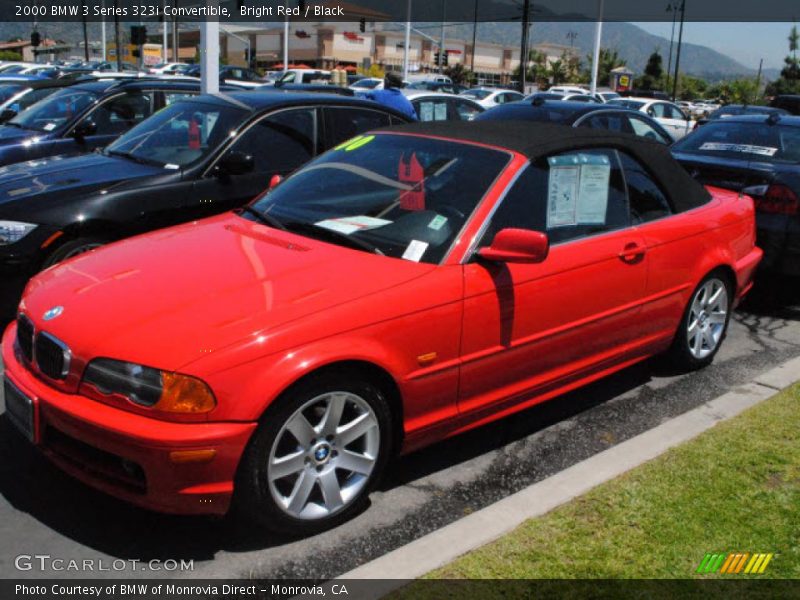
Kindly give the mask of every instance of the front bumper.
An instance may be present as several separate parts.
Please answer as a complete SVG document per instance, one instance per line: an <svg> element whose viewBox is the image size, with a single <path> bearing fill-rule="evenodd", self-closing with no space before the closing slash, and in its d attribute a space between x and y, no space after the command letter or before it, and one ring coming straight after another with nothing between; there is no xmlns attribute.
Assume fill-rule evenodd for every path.
<svg viewBox="0 0 800 600"><path fill-rule="evenodd" d="M174 423L149 418L106 405L76 394L69 394L56 390L34 376L18 361L14 348L17 325L13 324L6 329L1 346L6 378L33 402L34 425L33 442L50 460L72 476L99 490L144 508L166 513L223 515L229 510L237 465L257 423ZM213 449L213 458L199 462L180 462L173 452Z"/></svg>

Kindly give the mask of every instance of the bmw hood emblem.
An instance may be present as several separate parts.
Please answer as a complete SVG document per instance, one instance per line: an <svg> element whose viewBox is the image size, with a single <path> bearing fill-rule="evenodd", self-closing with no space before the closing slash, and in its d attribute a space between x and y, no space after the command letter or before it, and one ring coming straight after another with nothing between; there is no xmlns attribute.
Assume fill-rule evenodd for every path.
<svg viewBox="0 0 800 600"><path fill-rule="evenodd" d="M62 314L64 307L62 306L56 306L44 312L43 318L46 322L56 318Z"/></svg>

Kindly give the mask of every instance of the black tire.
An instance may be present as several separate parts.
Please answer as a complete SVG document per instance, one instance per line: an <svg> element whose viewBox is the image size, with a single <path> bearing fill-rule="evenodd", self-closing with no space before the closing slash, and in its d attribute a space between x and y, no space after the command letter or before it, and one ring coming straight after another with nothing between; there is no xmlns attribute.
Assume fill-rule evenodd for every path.
<svg viewBox="0 0 800 600"><path fill-rule="evenodd" d="M61 244L50 254L45 259L41 269L45 269L58 263L64 260L103 245L108 242L98 237L90 237L81 237L69 240Z"/></svg>
<svg viewBox="0 0 800 600"><path fill-rule="evenodd" d="M328 371L308 377L292 387L269 407L252 437L240 463L235 484L234 499L234 510L237 516L268 531L295 536L312 535L340 524L351 518L366 506L369 493L377 483L393 451L392 420L390 410L382 390L358 372L349 370L337 372ZM345 396L352 395L367 404L377 424L379 442L372 444L378 450L371 472L367 475L360 475L337 466L336 440L331 441L333 448L329 460L322 468L316 463L315 444L302 445L285 427L297 414L299 410L313 400L335 392ZM328 510L328 501L323 495L321 477L333 470L337 479L343 479L342 489L357 477L361 477L359 490L341 506L325 515L301 518L289 512L290 506L280 505L274 494L286 493L288 501L292 491L298 490L300 477L309 476L316 478L305 510ZM270 485L269 470L275 449L288 441L297 447L287 452L303 453L305 465L300 473L290 475ZM302 412L310 425L316 425L313 412L320 409L316 404ZM367 444L365 434L353 444ZM357 407L354 402L349 408L354 414ZM281 485L285 486L285 492L276 489ZM321 436L316 445L325 443ZM344 454L344 445L339 448Z"/></svg>
<svg viewBox="0 0 800 600"><path fill-rule="evenodd" d="M718 269L705 276L692 293L677 330L671 346L665 355L673 366L683 371L691 371L699 369L711 364L720 348L726 336L731 315L734 291L730 276L727 272ZM712 347L705 339L701 340L699 347L697 337L693 340L689 331L690 325L696 321L696 303L709 287L716 290L721 285L724 289L726 301L724 307L725 315L717 336L714 332L710 333L712 338L716 338L716 344ZM714 325L706 316L701 325L711 329Z"/></svg>

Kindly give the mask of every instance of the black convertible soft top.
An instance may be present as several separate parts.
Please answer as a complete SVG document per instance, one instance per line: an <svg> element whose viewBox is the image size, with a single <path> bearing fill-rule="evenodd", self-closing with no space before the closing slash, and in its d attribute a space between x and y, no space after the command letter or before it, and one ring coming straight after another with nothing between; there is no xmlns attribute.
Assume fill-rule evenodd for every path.
<svg viewBox="0 0 800 600"><path fill-rule="evenodd" d="M609 148L623 150L639 160L667 193L676 212L683 212L707 203L711 197L707 190L690 176L671 155L669 148L662 144L642 137L609 131L525 121L479 121L473 122L441 121L408 124L379 130L388 133L401 133L434 136L483 144L518 152L533 161L550 154L590 148Z"/></svg>

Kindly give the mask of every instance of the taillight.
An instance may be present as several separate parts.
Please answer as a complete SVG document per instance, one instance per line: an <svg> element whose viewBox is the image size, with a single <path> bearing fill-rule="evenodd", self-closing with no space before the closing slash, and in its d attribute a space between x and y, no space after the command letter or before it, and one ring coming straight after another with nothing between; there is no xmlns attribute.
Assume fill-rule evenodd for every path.
<svg viewBox="0 0 800 600"><path fill-rule="evenodd" d="M793 216L800 214L800 199L794 191L789 187L783 184L772 184L768 186L764 185L754 186L743 189L742 192L753 197L756 210L763 213L788 215Z"/></svg>

